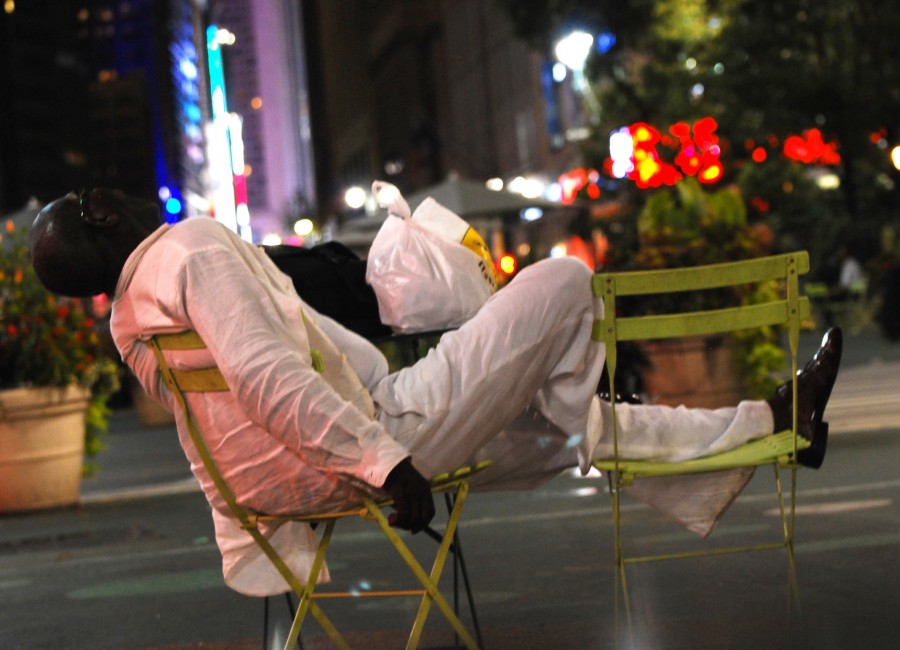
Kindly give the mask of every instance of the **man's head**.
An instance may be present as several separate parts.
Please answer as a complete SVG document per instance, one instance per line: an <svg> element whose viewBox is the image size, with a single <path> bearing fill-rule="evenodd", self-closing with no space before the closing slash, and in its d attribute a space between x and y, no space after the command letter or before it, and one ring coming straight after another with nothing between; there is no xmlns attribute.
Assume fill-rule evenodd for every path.
<svg viewBox="0 0 900 650"><path fill-rule="evenodd" d="M44 207L35 219L31 232L31 257L36 272L41 281L50 291L64 295L81 297L106 293L112 296L120 273L128 256L142 241L160 225L160 211L154 203L130 197L118 190L95 189L81 194L70 193Z"/></svg>

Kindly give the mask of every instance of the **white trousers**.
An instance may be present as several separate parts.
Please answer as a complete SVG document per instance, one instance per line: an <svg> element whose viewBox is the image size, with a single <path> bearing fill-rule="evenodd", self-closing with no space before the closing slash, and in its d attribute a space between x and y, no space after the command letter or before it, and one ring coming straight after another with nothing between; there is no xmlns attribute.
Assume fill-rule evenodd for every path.
<svg viewBox="0 0 900 650"><path fill-rule="evenodd" d="M490 298L477 315L458 330L445 334L424 359L383 379L373 391L380 421L393 436L410 450L415 465L426 476L455 468L479 458L490 458L495 464L483 477L489 488L520 488L536 485L564 469L580 464L586 472L592 457L609 457L612 444L609 404L595 397L605 357L604 346L591 340L591 327L598 304L590 288L591 271L575 258L547 259L527 267L506 287ZM653 405L617 405L620 452L626 457L680 460L725 450L773 432L772 412L764 401L743 401L739 405L714 410Z"/></svg>

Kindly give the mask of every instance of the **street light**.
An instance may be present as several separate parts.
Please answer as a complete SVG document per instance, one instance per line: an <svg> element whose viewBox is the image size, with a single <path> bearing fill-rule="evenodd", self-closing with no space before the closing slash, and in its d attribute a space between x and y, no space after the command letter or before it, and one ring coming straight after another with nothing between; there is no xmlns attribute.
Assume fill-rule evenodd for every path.
<svg viewBox="0 0 900 650"><path fill-rule="evenodd" d="M583 72L584 65L589 54L594 40L592 35L582 31L574 31L557 42L555 49L556 56L559 61L575 72Z"/></svg>
<svg viewBox="0 0 900 650"><path fill-rule="evenodd" d="M344 195L344 201L348 207L354 210L362 208L365 204L367 199L367 193L362 187L354 186L347 189Z"/></svg>
<svg viewBox="0 0 900 650"><path fill-rule="evenodd" d="M584 66L594 44L594 37L589 33L579 30L575 30L562 38L557 42L554 51L557 60L573 72L572 87L575 92L584 96L589 103L591 110L596 109L596 100L589 91L590 89L584 74Z"/></svg>
<svg viewBox="0 0 900 650"><path fill-rule="evenodd" d="M216 31L215 35L215 39L217 43L224 45L232 45L236 42L236 38L234 34L228 30L223 28L221 28Z"/></svg>
<svg viewBox="0 0 900 650"><path fill-rule="evenodd" d="M294 224L293 229L296 234L301 237L305 237L311 234L314 230L315 226L312 220L308 218L303 218L298 220Z"/></svg>

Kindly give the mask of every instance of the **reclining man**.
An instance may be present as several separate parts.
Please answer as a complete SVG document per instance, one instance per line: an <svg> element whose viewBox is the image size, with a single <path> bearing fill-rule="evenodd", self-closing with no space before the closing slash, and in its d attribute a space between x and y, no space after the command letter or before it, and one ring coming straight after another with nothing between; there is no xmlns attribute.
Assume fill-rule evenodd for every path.
<svg viewBox="0 0 900 650"><path fill-rule="evenodd" d="M264 253L212 219L190 219L174 225L161 225L158 207L115 190L96 190L64 196L45 207L35 220L31 236L32 263L48 290L75 297L105 293L112 297L111 329L117 349L147 391L171 410L174 406L145 341L154 334L193 330L207 343L207 351L172 353L170 364L183 368L219 366L232 392L191 395L191 406L218 464L243 505L272 514L323 512L357 504L362 490L394 499L393 525L416 531L426 526L435 512L427 478L487 456L496 464L482 475L490 488L531 487L579 464L586 473L592 458L610 455L609 406L595 395L604 360L604 348L590 339L595 306L587 267L572 259L548 259L525 268L460 329L445 334L427 356L411 366L388 375L385 357L369 342L309 308L297 295L291 282ZM767 401L744 400L734 407L712 410L624 404L617 412L627 455L638 458L683 459L725 450L791 426L791 391L788 383ZM211 504L227 583L242 593L261 595L285 591L284 583L229 514L191 443L182 415L177 415L178 433L191 466ZM815 443L800 462L820 464L825 438L816 435L838 371L842 343L840 330L831 330L813 360L798 374L798 417L803 435ZM308 525L272 525L263 531L296 570L305 564L312 541ZM321 375L312 368L310 349L320 349L348 362Z"/></svg>

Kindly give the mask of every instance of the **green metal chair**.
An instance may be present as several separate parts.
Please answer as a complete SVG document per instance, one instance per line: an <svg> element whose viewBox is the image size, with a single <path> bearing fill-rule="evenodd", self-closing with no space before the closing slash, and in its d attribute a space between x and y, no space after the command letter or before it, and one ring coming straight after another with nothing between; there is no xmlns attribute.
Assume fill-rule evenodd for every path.
<svg viewBox="0 0 900 650"><path fill-rule="evenodd" d="M808 447L810 442L797 435L797 382L793 382L794 420L791 429L778 432L728 452L681 462L654 462L633 460L619 456L620 433L617 424L615 399L612 404L613 458L595 461L593 465L607 475L611 494L615 540L616 588L617 610L621 596L630 615L626 568L632 564L680 558L784 548L788 558L790 603L797 604L797 589L793 547L794 541L797 452ZM593 339L605 344L610 393L616 395L617 346L621 343L729 333L766 326L783 326L787 329L792 377L797 373L797 353L801 321L809 318L809 300L799 294L798 277L810 270L807 252L795 252L745 261L676 269L596 274L593 279L593 293L604 300L604 316L594 322ZM623 488L642 478L709 472L770 464L774 468L776 492L781 514L783 533L779 541L767 544L720 548L707 548L695 551L649 555L627 555L622 533L621 500ZM763 303L692 312L679 312L677 307L669 313L640 316L619 314L623 297L671 294L750 285L775 281L783 290L780 295ZM791 474L787 500L784 493L781 474L785 470Z"/></svg>
<svg viewBox="0 0 900 650"><path fill-rule="evenodd" d="M195 332L187 332L154 336L147 343L154 353L162 376L186 418L192 441L201 457L203 464L232 513L276 568L299 599L292 625L284 646L285 650L296 646L306 615L311 614L338 648L349 648L346 641L319 605L324 599L359 598L361 594L354 592L317 592L317 583L336 524L340 520L358 516L374 522L416 579L418 586L412 589L364 592L363 597L419 597L420 604L406 647L417 648L432 605L438 608L464 645L471 650L480 646L439 590L438 585L449 553L454 552L454 540L468 492L468 478L491 464L487 462L435 477L431 481L432 491L450 494L448 520L442 533L430 532L439 543L431 571L427 572L390 524L382 511L390 502L376 502L366 496L360 506L347 511L301 514L295 516L269 515L253 511L239 504L236 496L223 477L205 441L188 403L186 394L200 392L226 392L230 390L223 376L216 367L191 370L171 369L162 351L205 349L205 344ZM258 529L259 522L287 519L308 523L322 529L320 540L309 574L305 576L297 576ZM318 370L321 359L313 350L313 364Z"/></svg>

